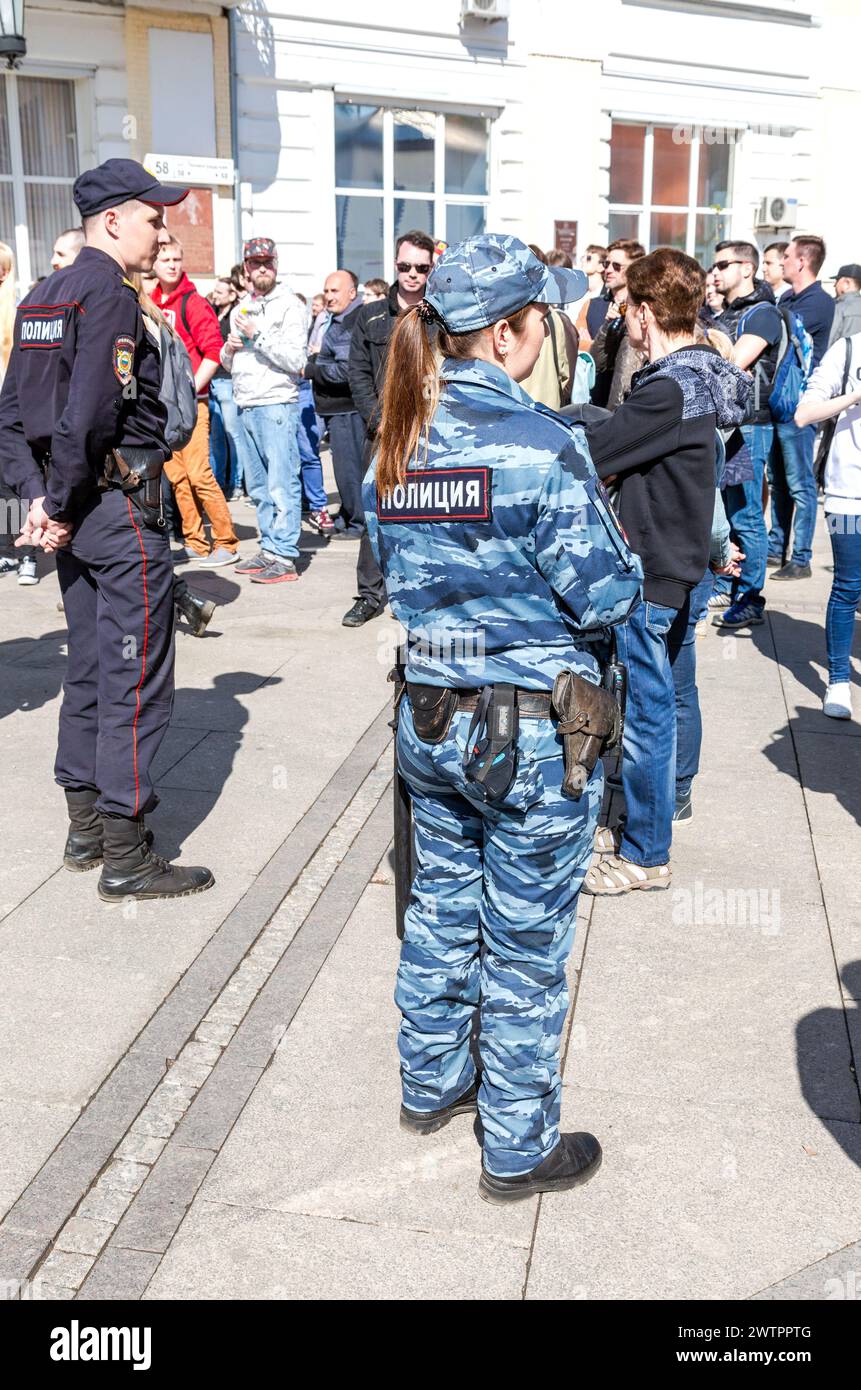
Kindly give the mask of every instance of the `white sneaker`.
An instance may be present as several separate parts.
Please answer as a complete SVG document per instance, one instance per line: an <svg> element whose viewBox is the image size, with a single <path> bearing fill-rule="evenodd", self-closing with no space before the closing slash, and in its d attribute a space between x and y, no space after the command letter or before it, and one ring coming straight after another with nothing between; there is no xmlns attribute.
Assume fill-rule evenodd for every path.
<svg viewBox="0 0 861 1390"><path fill-rule="evenodd" d="M35 558L31 556L26 556L21 559L18 569L18 584L23 585L30 586L38 584L39 580Z"/></svg>
<svg viewBox="0 0 861 1390"><path fill-rule="evenodd" d="M852 719L851 687L849 682L838 682L828 686L823 703L823 712L826 716L837 719Z"/></svg>
<svg viewBox="0 0 861 1390"><path fill-rule="evenodd" d="M19 561L13 557L0 557L0 575L8 573L18 573Z"/></svg>

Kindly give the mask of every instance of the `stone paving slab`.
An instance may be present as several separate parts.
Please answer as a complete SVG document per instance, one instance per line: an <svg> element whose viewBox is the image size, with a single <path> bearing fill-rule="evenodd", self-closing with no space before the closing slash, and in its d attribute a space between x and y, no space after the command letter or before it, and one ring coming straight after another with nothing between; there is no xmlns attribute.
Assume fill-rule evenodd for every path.
<svg viewBox="0 0 861 1390"><path fill-rule="evenodd" d="M336 1220L223 1205L206 1200L197 1202L171 1248L171 1259L163 1260L144 1297L153 1299L381 1300L519 1300L526 1273L528 1250L511 1245L500 1250L499 1243L453 1234L446 1239L426 1230L407 1230L349 1220ZM202 1281L202 1267L209 1271Z"/></svg>
<svg viewBox="0 0 861 1390"><path fill-rule="evenodd" d="M479 1200L480 1148L469 1117L459 1118L435 1136L423 1139L398 1129L397 1014L391 995L398 948L393 932L393 890L372 883L364 895L202 1187L201 1198L228 1204L430 1231L444 1239L467 1234L528 1247L533 1222L526 1203L504 1210Z"/></svg>
<svg viewBox="0 0 861 1390"><path fill-rule="evenodd" d="M566 1129L586 1129L600 1136L604 1150L603 1168L593 1181L571 1193L542 1197L527 1294L530 1299L744 1299L844 1245L850 1233L861 1229L861 1127L834 1121L826 1126L802 1105L780 1107L710 1102L704 1091L690 1103L566 1085L561 1119Z"/></svg>

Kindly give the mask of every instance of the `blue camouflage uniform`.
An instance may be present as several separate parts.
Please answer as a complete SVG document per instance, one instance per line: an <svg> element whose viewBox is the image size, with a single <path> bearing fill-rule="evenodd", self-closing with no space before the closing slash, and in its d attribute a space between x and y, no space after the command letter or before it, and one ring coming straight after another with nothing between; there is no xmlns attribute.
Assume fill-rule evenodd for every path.
<svg viewBox="0 0 861 1390"><path fill-rule="evenodd" d="M521 718L515 778L502 799L490 803L465 778L462 763L470 722L470 712L456 712L445 740L432 745L417 738L408 697L400 705L397 758L413 799L417 871L408 908L396 993L403 1019L399 1037L404 1105L414 1112L435 1112L468 1090L476 1073L469 1042L475 1009L480 1008L481 1087L479 1093L486 1170L501 1177L531 1172L558 1144L560 1037L569 1001L564 968L572 945L578 894L590 857L604 783L600 760L580 800L562 795L562 741L551 718ZM640 599L641 569L613 517L581 431L534 402L503 370L481 359L442 363L439 402L429 432L427 456L411 466L403 487L378 499L371 469L364 483L369 534L384 575L391 608L409 633L406 679L420 684L474 689L499 682L547 692L565 667L598 682L597 647L608 626L623 620ZM430 278L427 298L458 331L481 325L450 309L465 278L467 306L483 272L504 274L513 257L534 278L536 303L572 290L513 238L480 237L447 251ZM486 324L527 303L520 277L519 301L506 307L497 281L483 306Z"/></svg>

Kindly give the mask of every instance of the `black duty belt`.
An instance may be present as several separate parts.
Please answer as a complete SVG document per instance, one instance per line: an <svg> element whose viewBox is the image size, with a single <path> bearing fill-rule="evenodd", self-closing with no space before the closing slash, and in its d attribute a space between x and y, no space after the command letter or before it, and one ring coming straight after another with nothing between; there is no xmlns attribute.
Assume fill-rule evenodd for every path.
<svg viewBox="0 0 861 1390"><path fill-rule="evenodd" d="M520 716L530 718L549 718L551 714L551 702L552 696L550 691L538 691L516 688L516 707ZM457 698L456 708L457 712L475 712L482 694L480 689L457 689L455 693ZM439 691L441 687L430 687L410 682L406 682L407 693L413 706L422 705L424 692Z"/></svg>

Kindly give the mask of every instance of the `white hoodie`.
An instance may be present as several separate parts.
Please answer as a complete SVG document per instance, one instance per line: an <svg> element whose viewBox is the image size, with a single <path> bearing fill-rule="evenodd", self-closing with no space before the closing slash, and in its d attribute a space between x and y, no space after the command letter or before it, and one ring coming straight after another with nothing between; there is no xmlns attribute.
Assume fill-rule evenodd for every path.
<svg viewBox="0 0 861 1390"><path fill-rule="evenodd" d="M825 511L832 513L852 514L861 513L861 402L841 412L838 418L824 475ZM826 401L845 393L842 385L846 359L846 338L841 338L828 349L807 383L805 397ZM861 389L861 332L851 336L851 357L846 392Z"/></svg>
<svg viewBox="0 0 861 1390"><path fill-rule="evenodd" d="M224 344L221 355L221 364L232 373L234 401L241 407L297 402L307 351L307 316L305 307L285 284L278 282L267 295L248 294L243 297L231 312L230 330L238 334L237 322L241 318L250 319L256 330L254 340L234 353Z"/></svg>

